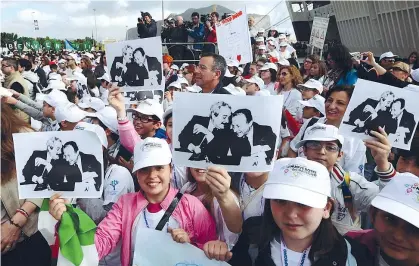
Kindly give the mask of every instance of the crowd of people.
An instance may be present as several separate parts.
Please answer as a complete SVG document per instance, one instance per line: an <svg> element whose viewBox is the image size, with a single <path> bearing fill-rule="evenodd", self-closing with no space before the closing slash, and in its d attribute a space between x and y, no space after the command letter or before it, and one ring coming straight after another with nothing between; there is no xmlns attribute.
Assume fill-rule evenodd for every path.
<svg viewBox="0 0 419 266"><path fill-rule="evenodd" d="M419 133L414 135L410 150L393 149L384 128L369 132L376 138L364 141L340 135L338 130L358 79L364 79L405 89L418 90L419 75L417 53L413 52L405 63L391 52L383 53L377 62L372 52L363 52L360 59L354 58L344 45L331 47L324 62L316 55L308 55L300 66L286 36L273 29L265 39L264 30L257 30L250 26L254 39L254 62L243 65L214 53L202 53L198 64L175 65L172 56L163 54L163 69L166 82L163 105L151 98L132 105L126 105L122 89L111 83L105 52L22 54L16 52L2 59L1 118L1 248L3 265L52 265L57 254L47 243L38 227L42 200L36 199L19 200L13 133L80 130L88 122L90 130L103 137L104 179L103 196L97 199L76 199L70 202L56 194L49 201L49 214L60 222L70 203L85 212L97 225L94 243L102 265L132 265L135 239L142 238L137 228L154 228L168 233L177 243L190 243L201 249L208 258L227 262L234 266L261 265L346 265L415 266L419 264ZM243 96L269 97L282 94L284 101L279 138L273 171L232 173L217 165L202 169L182 167L172 163L173 96L175 91ZM199 15L194 13L192 19L195 27L186 31L189 37L202 36ZM219 15L214 13L204 30L212 32ZM142 23L148 24L152 16L144 14ZM63 156L59 148L49 157ZM43 180L28 180L36 184ZM169 211L173 202L178 205ZM183 20L178 17L177 25Z"/></svg>

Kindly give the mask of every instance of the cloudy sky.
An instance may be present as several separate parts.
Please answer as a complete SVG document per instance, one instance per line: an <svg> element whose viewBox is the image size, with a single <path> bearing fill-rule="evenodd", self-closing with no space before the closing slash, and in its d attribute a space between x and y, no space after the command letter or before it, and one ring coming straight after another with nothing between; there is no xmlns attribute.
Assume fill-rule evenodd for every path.
<svg viewBox="0 0 419 266"><path fill-rule="evenodd" d="M91 35L95 28L95 12L96 16L98 39L102 40L107 38L121 40L125 38L126 28L135 27L140 11L149 11L155 20L162 19L162 1L130 1L126 0L98 1L93 0L67 1L58 0L40 1L0 0L1 32L14 32L21 36L35 37L48 36L54 38L68 39L83 38ZM254 13L263 15L274 9L269 15L272 23L276 23L289 16L285 1L260 0L248 1L184 1L164 0L164 13L165 17L171 13L181 13L189 8L197 8L206 7L215 4L222 5L235 11L245 5L249 13ZM292 31L292 23L288 19L278 27ZM33 19L38 19L40 30L35 33L33 25Z"/></svg>

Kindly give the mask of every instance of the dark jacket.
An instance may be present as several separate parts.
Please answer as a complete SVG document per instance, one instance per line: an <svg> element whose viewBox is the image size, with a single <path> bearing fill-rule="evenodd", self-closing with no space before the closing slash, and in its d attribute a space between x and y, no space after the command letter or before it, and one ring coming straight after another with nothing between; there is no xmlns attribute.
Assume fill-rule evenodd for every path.
<svg viewBox="0 0 419 266"><path fill-rule="evenodd" d="M242 157L246 157L251 156L251 146L262 146L266 145L270 147L270 151L266 151L266 163L271 164L275 152L276 136L272 130L270 126L259 125L258 123L253 122L253 143L249 143L247 136L240 138L236 136L233 132L231 140L227 143L229 144L233 160L232 164L239 165Z"/></svg>
<svg viewBox="0 0 419 266"><path fill-rule="evenodd" d="M170 28L169 35L169 41L172 43L183 43L187 42L188 38L187 40L188 34L186 29L183 24L182 26L178 27Z"/></svg>
<svg viewBox="0 0 419 266"><path fill-rule="evenodd" d="M116 65L119 61L119 63L123 63L123 57L121 56L119 57L115 57L114 62L113 60L112 66L110 70L111 81L114 82L116 82L116 77L122 77L123 80L122 81L118 81L118 86L124 86L126 85L125 81L125 77L122 69L120 68L116 68ZM129 62L126 63L129 64Z"/></svg>
<svg viewBox="0 0 419 266"><path fill-rule="evenodd" d="M35 166L35 159L37 158L41 158L45 160L47 159L47 152L46 150L44 151L34 151L28 160L22 171L22 173L25 179L25 182L31 182L34 175L39 177L46 174L44 171L45 167L44 165Z"/></svg>
<svg viewBox="0 0 419 266"><path fill-rule="evenodd" d="M82 182L82 174L78 166L74 165L69 165L69 163L63 159L60 159L57 163L51 170L48 176L48 183L51 189L55 191L74 191L75 187L75 183L79 183Z"/></svg>
<svg viewBox="0 0 419 266"><path fill-rule="evenodd" d="M128 86L144 86L144 80L149 78L148 72L144 65L140 67L137 63L133 62L127 64L127 71L125 75L124 76L125 81Z"/></svg>
<svg viewBox="0 0 419 266"><path fill-rule="evenodd" d="M413 133L416 123L414 116L412 113L408 112L405 110L403 110L402 115L400 122L400 123L398 126L399 128L402 127L409 129L409 131L410 132L406 133L404 141L405 144L409 144L408 143Z"/></svg>
<svg viewBox="0 0 419 266"><path fill-rule="evenodd" d="M212 93L213 94L232 94L224 88L223 87L223 83L220 81L217 85Z"/></svg>
<svg viewBox="0 0 419 266"><path fill-rule="evenodd" d="M38 75L40 82L40 84L45 88L49 87L48 86L48 84L46 74L44 70L40 67L38 67L33 71Z"/></svg>
<svg viewBox="0 0 419 266"><path fill-rule="evenodd" d="M140 38L144 38L155 37L157 34L157 25L154 19L153 21L153 18L149 24L145 23L137 23L137 30L139 37Z"/></svg>
<svg viewBox="0 0 419 266"><path fill-rule="evenodd" d="M90 89L93 89L96 85L96 79L92 70L90 69L84 69L83 68L82 73L87 79L87 84Z"/></svg>
<svg viewBox="0 0 419 266"><path fill-rule="evenodd" d="M361 66L357 68L358 76L360 78L380 83L396 87L403 88L404 88L410 84L412 84L409 82L400 80L394 76L391 72L387 72L380 76L377 73L374 69L371 69L367 70L362 66Z"/></svg>
<svg viewBox="0 0 419 266"><path fill-rule="evenodd" d="M349 242L352 256L354 257L358 265L374 265L374 260L368 249L365 245L359 243L349 238L345 238L339 235L339 241L335 244L333 248L330 252L320 256L311 266L345 266L348 256L348 248L345 239ZM271 257L271 249L269 244L268 246L264 248L259 250L259 254L255 262L255 266L276 266Z"/></svg>
<svg viewBox="0 0 419 266"><path fill-rule="evenodd" d="M188 35L194 39L194 43L204 42L204 25L201 23L199 23L197 27L192 28L192 31L188 31ZM193 47L194 50L202 50L203 48L203 44L194 44Z"/></svg>
<svg viewBox="0 0 419 266"><path fill-rule="evenodd" d="M86 172L94 172L98 175L94 179L96 183L95 186L96 190L99 191L101 185L102 179L102 167L101 165L94 155L89 154L85 154L81 152L80 153L82 164L82 169L83 173Z"/></svg>
<svg viewBox="0 0 419 266"><path fill-rule="evenodd" d="M153 71L158 71L157 78L159 86L160 84L161 86L162 76L162 66L158 59L156 57L152 57L146 56L147 63L148 67L149 75L150 77L150 72Z"/></svg>
<svg viewBox="0 0 419 266"><path fill-rule="evenodd" d="M98 78L102 77L106 72L104 66L105 65L100 64L96 66L94 72L94 76L96 80L96 86L99 88L101 85L101 80L98 80Z"/></svg>

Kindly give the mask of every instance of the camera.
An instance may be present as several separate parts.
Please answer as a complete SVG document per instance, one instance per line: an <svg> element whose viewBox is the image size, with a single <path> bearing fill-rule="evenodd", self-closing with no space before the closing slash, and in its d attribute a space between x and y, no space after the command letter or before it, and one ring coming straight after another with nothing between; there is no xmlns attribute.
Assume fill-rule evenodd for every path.
<svg viewBox="0 0 419 266"><path fill-rule="evenodd" d="M185 21L184 24L185 28L190 29L192 29L194 25L192 21Z"/></svg>
<svg viewBox="0 0 419 266"><path fill-rule="evenodd" d="M209 14L204 14L202 15L201 15L200 19L201 23L205 24L207 21L211 21L211 15Z"/></svg>

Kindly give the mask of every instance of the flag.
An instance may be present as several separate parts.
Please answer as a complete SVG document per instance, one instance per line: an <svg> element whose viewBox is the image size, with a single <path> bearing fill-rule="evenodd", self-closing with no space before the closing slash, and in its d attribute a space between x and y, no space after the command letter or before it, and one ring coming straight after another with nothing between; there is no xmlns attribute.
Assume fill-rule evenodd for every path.
<svg viewBox="0 0 419 266"><path fill-rule="evenodd" d="M83 266L98 265L99 262L98 255L95 245L94 240L96 229L96 225L90 217L81 210L73 207L69 204L66 204L67 212L63 213L61 221L57 229L59 242L59 248L57 266ZM55 237L57 222L48 212L49 206L49 200L45 199L39 214L38 223L38 229L50 245L55 244Z"/></svg>
<svg viewBox="0 0 419 266"><path fill-rule="evenodd" d="M72 50L70 51L77 50L73 43L67 40L65 40L65 49L68 50Z"/></svg>

